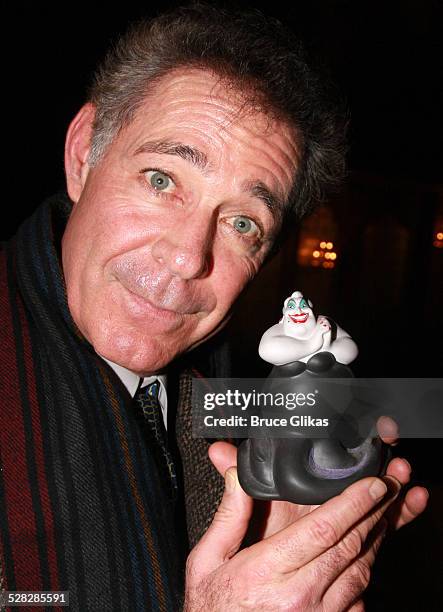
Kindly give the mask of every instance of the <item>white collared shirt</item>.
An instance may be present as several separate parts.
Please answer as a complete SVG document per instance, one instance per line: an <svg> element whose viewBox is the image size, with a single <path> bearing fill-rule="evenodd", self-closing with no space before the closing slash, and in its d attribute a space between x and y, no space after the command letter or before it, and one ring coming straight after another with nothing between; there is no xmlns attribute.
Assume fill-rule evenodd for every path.
<svg viewBox="0 0 443 612"><path fill-rule="evenodd" d="M101 358L111 367L127 389L131 397L133 398L137 390L138 390L141 378L135 373L113 362L112 362L100 355ZM163 374L143 378L140 388L145 387L156 380L158 380L160 384L158 398L162 412L165 429L167 429L167 393L166 388L167 376Z"/></svg>

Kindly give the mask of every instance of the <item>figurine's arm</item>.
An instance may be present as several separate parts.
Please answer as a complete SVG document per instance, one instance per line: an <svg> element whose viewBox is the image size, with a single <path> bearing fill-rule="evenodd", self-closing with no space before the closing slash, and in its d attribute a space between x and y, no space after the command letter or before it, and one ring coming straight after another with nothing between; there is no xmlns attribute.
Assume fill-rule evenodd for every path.
<svg viewBox="0 0 443 612"><path fill-rule="evenodd" d="M338 362L346 365L352 362L358 356L358 349L356 344L347 332L337 326L337 337L326 350L327 350L333 354Z"/></svg>
<svg viewBox="0 0 443 612"><path fill-rule="evenodd" d="M323 340L322 336L323 330L317 328L315 333L306 340L298 339L293 338L284 334L283 325L279 323L273 326L266 331L262 337L259 347L259 356L266 361L275 365L281 365L293 362L305 357L310 354L315 352L321 348Z"/></svg>

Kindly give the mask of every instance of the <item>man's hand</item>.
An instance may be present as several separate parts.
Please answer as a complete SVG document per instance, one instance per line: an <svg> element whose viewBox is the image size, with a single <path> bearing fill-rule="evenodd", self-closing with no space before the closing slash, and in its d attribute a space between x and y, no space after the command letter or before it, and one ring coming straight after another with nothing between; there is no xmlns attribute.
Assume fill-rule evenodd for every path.
<svg viewBox="0 0 443 612"><path fill-rule="evenodd" d="M424 487L416 486L407 491L406 495L398 500L390 509L387 515L391 528L398 529L410 522L418 516L425 510L429 496L427 491ZM392 446L397 445L399 438L399 432L397 423L391 418L386 416L381 416L377 422L377 428L379 435L384 442ZM395 458L389 464L387 470L387 474L396 478L403 486L409 483L411 472L411 465L403 458Z"/></svg>
<svg viewBox="0 0 443 612"><path fill-rule="evenodd" d="M304 506L281 501L271 501L258 504L261 516L257 517L256 523L261 520L261 524L255 526L261 537L266 537L287 526L302 516L312 511L318 506ZM428 493L425 488L417 486L408 490L406 495L399 497L389 510L386 517L389 522L389 529L398 529L412 521L423 512L426 507L428 499ZM210 458L222 476L228 468L237 464L237 449L231 444L220 441L211 445L209 452ZM411 466L404 458L394 458L388 465L386 474L394 478L403 486L409 484L411 473ZM398 441L398 426L390 417L380 417L377 423L377 428L380 436L385 443L395 445Z"/></svg>
<svg viewBox="0 0 443 612"><path fill-rule="evenodd" d="M254 501L244 493L239 484L235 468L231 467L225 473L226 488L221 504L210 527L188 557L186 602L185 609L189 612L211 610L322 610L335 611L348 609L359 597L368 584L369 570L386 529L386 522L381 518L400 490L400 484L393 478L386 478L390 491L384 482L377 478L367 478L354 484L341 494L253 545L238 552L248 527Z"/></svg>
<svg viewBox="0 0 443 612"><path fill-rule="evenodd" d="M395 529L409 522L424 510L427 500L427 491L419 486L410 490L404 499L391 503L397 498L401 485L409 482L410 466L405 460L395 459L389 464L385 480L391 490L380 503L369 496L369 486L380 479L369 478L354 484L340 495L319 507L298 505L279 501L267 502L259 541L237 553L251 522L253 502L241 489L236 476L236 448L225 442L217 442L210 447L210 458L221 473L226 473L227 486L222 502L211 526L189 556L187 570L186 610L190 612L195 610L256 609L264 610L293 609L362 610L363 606L360 598L369 581L370 570L389 521Z"/></svg>

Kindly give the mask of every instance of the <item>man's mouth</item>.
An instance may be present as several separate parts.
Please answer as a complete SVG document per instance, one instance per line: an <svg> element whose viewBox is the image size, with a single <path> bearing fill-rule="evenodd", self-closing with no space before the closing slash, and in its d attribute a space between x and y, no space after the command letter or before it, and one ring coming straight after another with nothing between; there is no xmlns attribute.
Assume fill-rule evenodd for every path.
<svg viewBox="0 0 443 612"><path fill-rule="evenodd" d="M146 297L138 292L135 292L131 289L125 286L125 289L136 299L141 303L146 304L148 308L150 308L165 316L169 316L171 317L181 315L190 314L194 314L194 311L191 311L188 307L182 306L184 307L178 306L174 308L166 308L163 306L157 305L153 300Z"/></svg>
<svg viewBox="0 0 443 612"><path fill-rule="evenodd" d="M204 294L197 288L195 283L184 282L181 278L172 277L167 271L158 271L154 274L139 269L133 264L120 262L111 269L111 281L115 280L123 286L135 299L141 306L143 302L160 313L171 316L199 315L211 312L215 307L217 302L215 296L211 294Z"/></svg>
<svg viewBox="0 0 443 612"><path fill-rule="evenodd" d="M300 314L296 314L292 315L290 314L288 315L292 322L295 323L305 323L307 320L309 315L307 314L309 313L304 313Z"/></svg>
<svg viewBox="0 0 443 612"><path fill-rule="evenodd" d="M122 282L121 278L116 278L128 293L141 307L145 306L148 310L152 310L163 317L172 318L179 316L197 314L200 310L199 305L191 303L184 304L183 300L174 302L170 299L170 303L164 305L161 300L154 300L150 295L149 299L145 294L145 292L140 290L136 284L127 282Z"/></svg>

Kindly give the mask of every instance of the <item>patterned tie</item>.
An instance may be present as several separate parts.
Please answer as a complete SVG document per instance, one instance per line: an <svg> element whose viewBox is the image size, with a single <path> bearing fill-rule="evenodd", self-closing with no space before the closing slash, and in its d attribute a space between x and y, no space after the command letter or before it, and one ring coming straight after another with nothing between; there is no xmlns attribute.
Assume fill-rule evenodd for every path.
<svg viewBox="0 0 443 612"><path fill-rule="evenodd" d="M134 398L137 404L141 407L145 425L153 440L153 445L160 464L160 468L163 472L166 470L167 477L171 488L172 498L175 499L177 490L177 482L175 466L170 452L168 446L166 429L165 428L159 398L160 384L157 380L147 386L139 389Z"/></svg>

